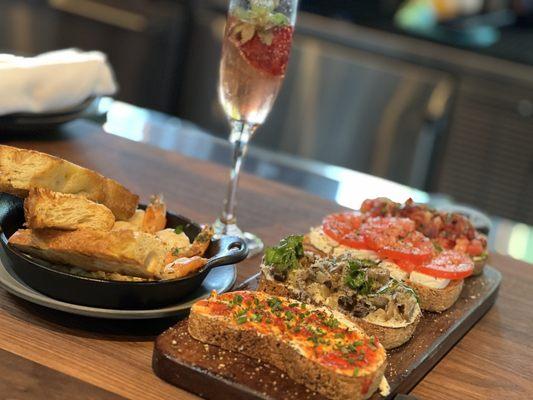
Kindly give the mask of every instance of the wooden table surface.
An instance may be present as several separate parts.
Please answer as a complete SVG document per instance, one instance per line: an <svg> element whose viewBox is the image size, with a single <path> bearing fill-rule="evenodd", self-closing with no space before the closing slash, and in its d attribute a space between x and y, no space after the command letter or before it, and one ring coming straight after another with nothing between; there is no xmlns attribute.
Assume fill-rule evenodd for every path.
<svg viewBox="0 0 533 400"><path fill-rule="evenodd" d="M115 321L86 318L46 309L16 298L0 288L0 399L143 399L192 399L196 397L158 379L151 371L151 357L154 337L172 324L174 320L144 321ZM486 315L440 362L411 392L420 399L528 399L533 393L533 266L493 254L490 262L503 273L503 282L496 304ZM103 133L96 125L80 121L69 125L61 132L39 140L21 135L16 138L3 136L2 143L51 153L96 170L121 182L140 195L145 202L152 193L163 192L170 209L200 222L212 222L220 211L228 172L224 167L185 157ZM284 236L291 233L302 233L321 220L322 216L339 208L336 204L285 186L244 174L241 181L238 212L240 225L262 237L269 246ZM259 259L255 258L239 264L238 282L258 271Z"/></svg>

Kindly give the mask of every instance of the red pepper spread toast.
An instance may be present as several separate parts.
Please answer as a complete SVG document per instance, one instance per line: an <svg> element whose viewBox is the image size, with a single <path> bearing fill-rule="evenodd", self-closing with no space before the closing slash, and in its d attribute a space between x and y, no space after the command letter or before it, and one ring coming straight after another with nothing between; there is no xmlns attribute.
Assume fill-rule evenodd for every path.
<svg viewBox="0 0 533 400"><path fill-rule="evenodd" d="M262 292L239 291L212 296L193 304L189 320L189 333L197 340L241 353L270 363L301 384L332 399L365 399L371 396L381 383L386 363L386 355L384 349L376 338L368 336L355 325L339 314L324 308L316 308L288 298L272 296Z"/></svg>

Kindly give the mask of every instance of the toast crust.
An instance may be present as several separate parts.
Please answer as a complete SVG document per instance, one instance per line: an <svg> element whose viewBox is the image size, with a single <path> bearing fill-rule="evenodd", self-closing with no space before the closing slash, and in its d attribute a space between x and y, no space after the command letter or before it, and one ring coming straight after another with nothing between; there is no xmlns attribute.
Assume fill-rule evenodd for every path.
<svg viewBox="0 0 533 400"><path fill-rule="evenodd" d="M113 226L115 222L115 218L112 212L105 206L91 201L84 197L76 195L58 193L42 188L32 188L24 202L24 207L26 226L32 229L42 229L47 228L65 230L90 229L109 231Z"/></svg>
<svg viewBox="0 0 533 400"><path fill-rule="evenodd" d="M377 337L383 346L387 350L398 347L410 340L415 331L420 319L420 314L418 314L414 321L404 327L392 327L384 326L369 322L351 315L343 313L344 317L358 326L369 335ZM282 283L269 279L262 273L261 273L257 290L265 292L270 294L294 299L302 301L300 294L290 288ZM313 303L318 307L320 304Z"/></svg>
<svg viewBox="0 0 533 400"><path fill-rule="evenodd" d="M417 294L419 298L419 302L420 306L423 310L435 312L442 312L450 308L458 299L462 291L464 284L464 280L451 280L448 286L442 289L435 289L406 280L406 284L412 288Z"/></svg>
<svg viewBox="0 0 533 400"><path fill-rule="evenodd" d="M137 207L139 198L117 182L103 176L96 172L51 155L31 150L21 149L9 146L0 145L0 192L4 192L21 197L26 197L32 187L40 187L63 193L79 195L108 207L119 220L129 219L134 213Z"/></svg>
<svg viewBox="0 0 533 400"><path fill-rule="evenodd" d="M265 361L285 372L293 379L311 389L335 400L344 400L348 398L356 400L369 398L376 390L381 382L386 365L385 354L383 350L381 358L358 376L344 375L311 360L298 351L286 341L276 335L260 333L255 329L239 329L238 325L228 323L226 318L206 314L197 303L192 307L188 326L189 332L196 340L218 346L231 351L238 351L251 357Z"/></svg>
<svg viewBox="0 0 533 400"><path fill-rule="evenodd" d="M142 232L124 231L116 231L106 232L94 230L88 230L64 231L48 229L39 230L21 229L9 238L9 243L20 251L45 260L78 267L90 271L101 271L150 279L159 277L164 264L164 260L166 253L164 246L157 237Z"/></svg>

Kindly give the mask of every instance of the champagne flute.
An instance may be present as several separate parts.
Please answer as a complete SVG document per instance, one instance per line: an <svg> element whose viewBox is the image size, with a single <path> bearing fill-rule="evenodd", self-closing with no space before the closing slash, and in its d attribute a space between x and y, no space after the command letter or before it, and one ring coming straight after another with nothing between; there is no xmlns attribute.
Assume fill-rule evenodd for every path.
<svg viewBox="0 0 533 400"><path fill-rule="evenodd" d="M236 194L241 166L250 140L259 126L263 123L270 111L280 88L285 75L291 48L298 0L231 0L225 29L219 79L219 99L231 126L229 140L233 146L232 166L227 194L222 214L214 224L215 232L219 235L225 234L238 236L244 238L252 256L262 251L263 243L256 235L245 233L238 227L235 214Z"/></svg>

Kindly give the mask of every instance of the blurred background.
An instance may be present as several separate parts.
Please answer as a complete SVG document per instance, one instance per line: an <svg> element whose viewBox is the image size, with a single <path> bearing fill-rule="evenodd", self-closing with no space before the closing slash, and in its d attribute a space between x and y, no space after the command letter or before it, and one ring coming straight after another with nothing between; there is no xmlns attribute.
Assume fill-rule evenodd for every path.
<svg viewBox="0 0 533 400"><path fill-rule="evenodd" d="M532 225L533 218L533 0L300 0L300 11L288 75L273 112L254 139L254 146L379 176L426 192L439 193L493 215ZM142 107L157 110L190 121L214 135L226 139L229 129L216 95L221 43L227 2L223 0L0 0L0 51L31 55L66 47L103 51L108 55L120 86L117 99ZM524 246L519 250L533 256L533 233L518 224Z"/></svg>

